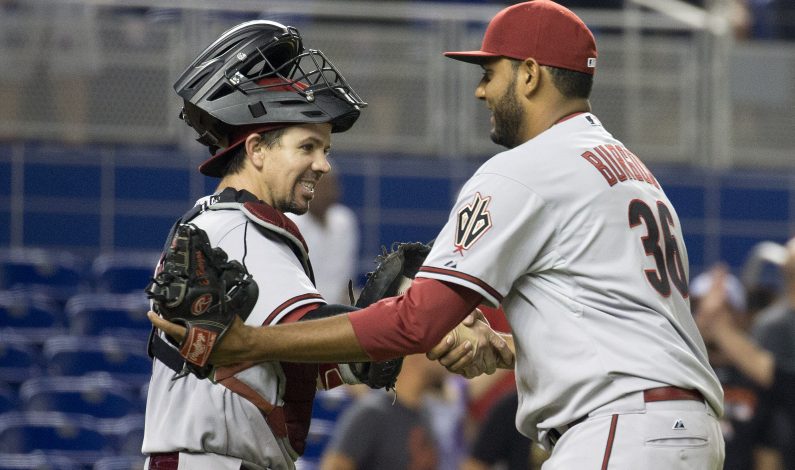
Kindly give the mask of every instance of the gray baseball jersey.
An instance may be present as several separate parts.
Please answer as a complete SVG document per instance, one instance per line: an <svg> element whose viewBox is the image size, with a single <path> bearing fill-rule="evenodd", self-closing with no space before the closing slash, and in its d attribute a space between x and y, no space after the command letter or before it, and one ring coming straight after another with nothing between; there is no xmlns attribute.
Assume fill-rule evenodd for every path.
<svg viewBox="0 0 795 470"><path fill-rule="evenodd" d="M465 185L419 276L460 284L481 293L490 304L503 306L515 337L518 399L517 427L523 434L543 442L547 431L586 416L589 412L631 392L668 385L700 390L715 412L722 413L722 389L708 362L705 347L691 316L688 297L688 259L677 214L655 178L633 153L608 133L594 115L584 112L561 121L528 142L490 158Z"/></svg>
<svg viewBox="0 0 795 470"><path fill-rule="evenodd" d="M188 375L178 380L171 380L175 372L156 359L148 391L143 452L147 454L165 452L211 453L231 457L230 461L244 462L253 468L293 469L296 456L285 439L276 437L260 412L264 402L281 407L285 389L285 375L279 363L265 362L241 370L232 376L237 393L224 386ZM245 324L253 325L276 324L287 314L302 306L323 301L305 272L299 259L287 244L270 231L259 229L254 219L240 210L208 210L190 221L207 232L211 245L223 248L230 258L243 262L259 286L259 298ZM224 468L210 456L206 464L194 463L192 468ZM211 202L208 196L196 204Z"/></svg>

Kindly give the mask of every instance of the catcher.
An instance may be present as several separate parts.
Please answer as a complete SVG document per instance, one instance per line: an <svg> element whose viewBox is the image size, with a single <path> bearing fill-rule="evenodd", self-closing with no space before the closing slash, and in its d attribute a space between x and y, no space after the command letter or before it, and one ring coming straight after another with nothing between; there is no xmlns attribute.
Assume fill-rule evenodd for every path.
<svg viewBox="0 0 795 470"><path fill-rule="evenodd" d="M188 329L187 339L177 341L153 329L148 350L155 360L148 392L143 448L149 469L291 469L304 449L316 387L329 388L344 383L364 383L374 388L393 388L402 359L370 363L365 357L356 363L305 364L282 362L243 363L214 369L208 359L214 345L223 340L227 325L235 318L253 326L282 324L340 314L356 308L326 304L314 286L308 250L298 229L284 213L306 213L318 181L331 170L327 159L332 133L348 131L366 105L320 51L304 49L300 34L293 28L269 21L251 21L230 29L198 56L174 85L184 104L181 118L199 134L199 141L208 146L213 155L198 168L205 175L221 179L216 193L201 199L174 224L153 279L146 291L156 312ZM358 301L358 306L390 293L387 289L372 293Z"/></svg>

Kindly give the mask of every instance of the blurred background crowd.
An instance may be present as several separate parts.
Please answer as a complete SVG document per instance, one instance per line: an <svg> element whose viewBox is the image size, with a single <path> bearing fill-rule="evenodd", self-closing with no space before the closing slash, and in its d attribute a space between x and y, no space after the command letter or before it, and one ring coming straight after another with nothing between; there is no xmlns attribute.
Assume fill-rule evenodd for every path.
<svg viewBox="0 0 795 470"><path fill-rule="evenodd" d="M478 71L442 58L442 51L477 47L488 20L510 1L235 0L0 0L0 469L141 469L142 414L151 364L145 352L148 327L144 289L169 227L196 199L214 190L215 182L195 171L207 154L177 117L180 103L170 87L191 58L232 24L263 17L298 27L310 48L322 49L369 105L352 131L334 137L333 174L320 186L310 214L295 218L308 241L320 291L332 302L347 303L347 279L360 288L382 247L397 241L429 241L440 229L460 185L486 158L501 150L488 140L488 112L473 97ZM693 312L697 319L702 297L712 292L714 302L755 344L774 355L778 366L795 373L795 247L786 243L795 233L795 41L795 3L790 0L559 0L579 14L595 33L600 54L592 101L594 112L655 174L679 213L689 254ZM308 449L298 468L377 468L379 443L401 438L400 429L383 426L385 420L404 420L407 428L432 435L433 448L417 448L417 469L536 469L545 457L513 428L516 398L511 372L464 381L423 360L407 359L395 396L352 387L318 394ZM726 390L727 469L769 470L795 469L795 426L766 393L767 383L741 369L710 339L710 321L703 321L712 359ZM487 312L493 327L508 329L499 309Z"/></svg>

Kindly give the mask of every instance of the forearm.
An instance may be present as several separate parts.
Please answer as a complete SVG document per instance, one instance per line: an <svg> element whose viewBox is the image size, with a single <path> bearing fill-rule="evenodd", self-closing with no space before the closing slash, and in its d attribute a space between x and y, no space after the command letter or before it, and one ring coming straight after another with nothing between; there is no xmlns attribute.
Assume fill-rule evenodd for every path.
<svg viewBox="0 0 795 470"><path fill-rule="evenodd" d="M775 360L771 353L761 348L750 339L745 332L732 325L716 325L713 338L718 344L722 351L741 372L760 386L767 388L772 385L775 372Z"/></svg>
<svg viewBox="0 0 795 470"><path fill-rule="evenodd" d="M222 340L223 347L216 350L212 357L213 363L218 365L246 361L258 362L267 361L310 362L353 362L370 360L358 341L347 315L339 315L327 318L259 328L241 328L235 337L226 338Z"/></svg>
<svg viewBox="0 0 795 470"><path fill-rule="evenodd" d="M415 280L403 296L385 299L364 309L350 314L351 322L363 348L367 351L371 359L378 361L411 354L427 352L432 348L482 301L481 295L464 287L432 279L419 278Z"/></svg>

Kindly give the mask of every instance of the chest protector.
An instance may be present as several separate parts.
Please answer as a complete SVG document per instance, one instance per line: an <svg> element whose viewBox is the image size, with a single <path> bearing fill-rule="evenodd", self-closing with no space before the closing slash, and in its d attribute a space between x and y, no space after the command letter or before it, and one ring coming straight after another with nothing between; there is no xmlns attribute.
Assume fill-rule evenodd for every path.
<svg viewBox="0 0 795 470"><path fill-rule="evenodd" d="M294 460L304 453L317 384L319 364L279 363L286 378L282 406L277 406L264 400L262 396L239 380L235 379L234 374L246 368L227 368L216 375L216 381L249 401L259 409L276 437L280 439ZM211 210L238 210L259 227L277 236L292 250L310 280L315 283L306 243L294 222L279 211L259 200L248 191L226 188L221 193L211 196L209 200L192 208L176 221L167 239L165 247L169 246L178 226L189 222L203 212ZM153 327L147 350L150 356L159 360L176 372L182 371L184 360L178 350L159 336Z"/></svg>

